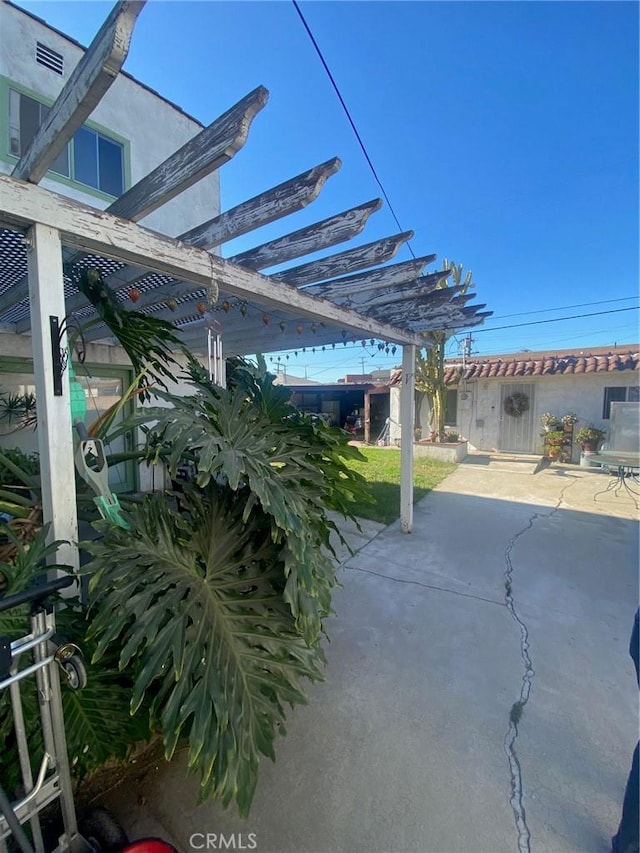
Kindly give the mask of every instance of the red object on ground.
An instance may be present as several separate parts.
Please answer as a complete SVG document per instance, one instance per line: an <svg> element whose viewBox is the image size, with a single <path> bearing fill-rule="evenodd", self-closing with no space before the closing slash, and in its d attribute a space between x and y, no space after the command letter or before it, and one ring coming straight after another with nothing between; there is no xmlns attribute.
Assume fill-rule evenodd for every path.
<svg viewBox="0 0 640 853"><path fill-rule="evenodd" d="M125 848L121 853L179 853L171 844L156 838L149 838L137 841Z"/></svg>

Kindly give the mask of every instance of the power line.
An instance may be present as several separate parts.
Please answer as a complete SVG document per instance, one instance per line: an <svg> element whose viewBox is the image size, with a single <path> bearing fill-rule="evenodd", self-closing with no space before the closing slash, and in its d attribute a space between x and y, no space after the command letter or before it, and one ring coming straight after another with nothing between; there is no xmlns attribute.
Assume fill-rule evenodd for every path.
<svg viewBox="0 0 640 853"><path fill-rule="evenodd" d="M559 310L568 310L581 307L587 307L596 305L609 304L622 301L627 301L638 298L637 294L636 296L625 297L586 303L582 303L565 306L558 306L551 308L543 309L532 311L519 312L512 314L496 316L492 319L505 319L510 317L527 316Z"/></svg>
<svg viewBox="0 0 640 853"><path fill-rule="evenodd" d="M640 306L635 306L628 308L612 309L608 311L595 312L558 318L552 318L544 320L534 321L524 323L507 325L498 327L488 328L475 328L473 333L490 332L500 330L516 328L527 326L544 324L562 321L603 315L638 310Z"/></svg>
<svg viewBox="0 0 640 853"><path fill-rule="evenodd" d="M393 217L400 231L404 231L395 212L394 208L380 179L354 121L337 84L330 70L322 52L296 0L292 0L293 5L301 20L340 102L362 151L373 175L385 199ZM406 245L414 259L416 256L408 240Z"/></svg>

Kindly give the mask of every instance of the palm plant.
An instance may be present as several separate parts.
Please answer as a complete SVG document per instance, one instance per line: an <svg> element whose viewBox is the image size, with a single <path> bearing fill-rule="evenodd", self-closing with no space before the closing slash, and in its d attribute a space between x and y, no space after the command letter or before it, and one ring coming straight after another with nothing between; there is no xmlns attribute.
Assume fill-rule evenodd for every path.
<svg viewBox="0 0 640 853"><path fill-rule="evenodd" d="M420 352L416 353L416 370L415 385L418 392L427 395L430 406L430 426L434 440L439 442L445 440L446 395L447 389L444 379L444 370L446 343L453 332L444 330L437 330L425 334L427 347L424 353ZM460 288L459 294L464 296L470 288L475 286L472 280L472 273L470 269L462 279L463 265L448 262L445 258L443 262L443 271L451 270L453 285ZM443 278L437 285L437 289L444 289L448 287L447 280Z"/></svg>

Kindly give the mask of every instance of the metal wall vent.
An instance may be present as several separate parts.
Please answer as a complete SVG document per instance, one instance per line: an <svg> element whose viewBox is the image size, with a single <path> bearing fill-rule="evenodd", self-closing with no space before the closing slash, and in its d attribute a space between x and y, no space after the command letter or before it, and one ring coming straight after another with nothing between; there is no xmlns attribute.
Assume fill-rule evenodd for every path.
<svg viewBox="0 0 640 853"><path fill-rule="evenodd" d="M53 49L37 41L36 50L36 62L60 75L64 73L64 57Z"/></svg>

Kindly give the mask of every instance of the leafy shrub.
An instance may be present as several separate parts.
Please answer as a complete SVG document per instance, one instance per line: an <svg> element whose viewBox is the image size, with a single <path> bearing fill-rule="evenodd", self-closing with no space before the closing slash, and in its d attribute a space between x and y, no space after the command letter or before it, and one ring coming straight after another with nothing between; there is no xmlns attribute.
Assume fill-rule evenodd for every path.
<svg viewBox="0 0 640 853"><path fill-rule="evenodd" d="M152 724L160 728L168 759L182 737L188 742L188 766L200 776L202 796L218 796L226 806L234 798L242 815L248 811L256 784L260 756L274 757L273 741L285 722L285 707L306 701L301 681L320 679L324 658L320 643L336 577L329 533L338 531L325 512L331 508L353 517L354 502L367 500L364 479L345 464L348 459L363 458L341 430L314 423L289 404L290 390L274 385L262 362L257 368L238 359L229 364L227 390L213 385L197 361L190 362L189 377L196 393L183 397L157 392L170 407L146 408L118 428L145 427L146 443L141 455L150 465L162 460L174 481L188 462L193 472L193 482L182 482L172 495L150 496L126 515L131 531L96 524L104 539L84 544L93 557L86 569L92 574L92 636L97 642L95 660L118 645L120 671L133 673L132 714L148 698Z"/></svg>

